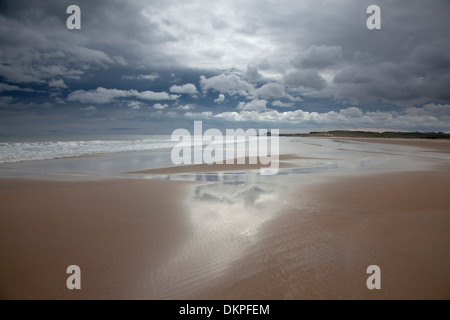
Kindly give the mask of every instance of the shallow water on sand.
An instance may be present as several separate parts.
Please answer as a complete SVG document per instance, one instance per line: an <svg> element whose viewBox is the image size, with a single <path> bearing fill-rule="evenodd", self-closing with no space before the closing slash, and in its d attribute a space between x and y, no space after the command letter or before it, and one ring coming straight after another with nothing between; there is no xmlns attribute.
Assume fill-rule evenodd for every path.
<svg viewBox="0 0 450 320"><path fill-rule="evenodd" d="M300 157L309 157L291 160L297 167L280 169L278 174L270 176L261 175L259 170L233 172L189 173L162 175L154 175L138 174L135 178L179 180L198 182L194 187L186 209L192 228L190 240L180 247L175 254L161 263L160 267L150 271L147 279L153 289L150 298L185 298L200 297L207 286L221 285L234 264L243 259L257 248L263 228L273 219L290 210L303 210L303 203L309 201L297 196L293 202L293 192L298 186L323 180L338 175L346 175L369 172L412 170L421 170L436 163L449 162L450 158L445 154L425 152L418 148L389 145L373 144L335 140L309 139L305 141L290 139L282 143L282 152L294 153Z"/></svg>
<svg viewBox="0 0 450 320"><path fill-rule="evenodd" d="M303 159L288 160L300 166L299 168L289 169L280 169L276 176L292 174L303 174L323 172L329 173L351 173L352 171L405 170L413 169L438 159L450 162L448 155L435 152L424 152L424 149L408 146L360 142L341 139L297 138L280 137L280 155L293 154ZM121 177L120 173L168 167L174 166L171 159L171 148L160 149L66 158L45 160L24 161L0 164L0 177L33 177L53 179L85 179L103 177ZM217 180L218 174L179 174L162 176L148 175L133 176L137 178L150 178L176 180L207 181ZM255 171L245 171L252 175ZM230 176L224 175L229 181ZM238 174L234 177L238 179Z"/></svg>

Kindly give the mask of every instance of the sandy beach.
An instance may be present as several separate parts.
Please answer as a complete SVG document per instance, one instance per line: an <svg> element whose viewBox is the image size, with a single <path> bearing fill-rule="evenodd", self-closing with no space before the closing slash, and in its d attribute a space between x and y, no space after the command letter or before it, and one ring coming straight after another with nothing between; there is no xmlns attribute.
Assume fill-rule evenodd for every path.
<svg viewBox="0 0 450 320"><path fill-rule="evenodd" d="M144 180L109 180L84 182L76 181L53 181L21 180L0 180L2 211L0 219L0 262L0 295L2 299L126 299L145 298L146 285L141 276L165 255L170 255L173 248L189 236L188 222L183 215L183 195L188 190L183 182L175 182ZM79 265L82 272L82 289L69 291L66 286L66 267L73 264Z"/></svg>
<svg viewBox="0 0 450 320"><path fill-rule="evenodd" d="M385 138L386 139L378 138L337 138L343 140L356 141L372 143L390 144L392 145L407 146L418 147L428 149L431 151L436 151L446 153L450 153L450 144L448 140L442 139L419 139Z"/></svg>
<svg viewBox="0 0 450 320"><path fill-rule="evenodd" d="M0 0L0 300L152 300L156 307L147 315L215 318L224 315L248 315L257 313L280 319L306 314L298 300L450 300L450 1L343 1L204 1L116 1ZM287 300L279 308L274 300Z"/></svg>
<svg viewBox="0 0 450 320"><path fill-rule="evenodd" d="M448 196L450 181L450 167L445 170L378 174L349 178L342 177L331 183L321 184L298 189L294 196L308 201L300 203L302 209L291 209L265 227L258 245L254 246L246 257L234 265L234 274L239 274L239 279L224 281L223 287L210 291L214 298L243 299L250 297L262 299L450 299L450 257L448 253L450 249L450 200ZM366 268L375 264L381 268L381 290L368 290L365 284L367 279Z"/></svg>
<svg viewBox="0 0 450 320"><path fill-rule="evenodd" d="M436 161L434 166L426 170L363 173L352 175L326 176L311 184L291 184L277 197L262 191L261 185L243 190L246 199L238 203L226 199L236 196L222 194L221 202L213 203L211 199L215 185L207 182L121 178L89 181L54 181L34 179L0 179L2 209L0 215L0 298L5 299L450 299L450 199L448 195L450 183L450 168L447 163ZM73 264L81 266L82 290L68 290L66 286L66 267ZM381 267L381 290L368 290L366 269L370 264ZM448 153L450 143L446 141L407 141L407 145L427 148L431 151ZM194 167L140 172L146 174L208 172L207 164ZM224 185L225 190L239 190L239 185ZM241 164L235 170L255 169ZM293 167L287 164L280 169Z"/></svg>

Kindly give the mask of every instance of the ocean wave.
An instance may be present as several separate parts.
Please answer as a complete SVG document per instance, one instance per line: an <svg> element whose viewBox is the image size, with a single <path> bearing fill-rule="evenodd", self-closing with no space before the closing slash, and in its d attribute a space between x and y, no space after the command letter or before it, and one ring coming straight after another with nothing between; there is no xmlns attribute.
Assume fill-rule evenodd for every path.
<svg viewBox="0 0 450 320"><path fill-rule="evenodd" d="M25 161L34 160L43 160L83 156L87 156L118 153L123 152L132 152L171 148L177 143L166 139L157 140L153 139L138 139L134 140L111 140L107 141L101 140L79 141L51 141L0 143L0 163Z"/></svg>

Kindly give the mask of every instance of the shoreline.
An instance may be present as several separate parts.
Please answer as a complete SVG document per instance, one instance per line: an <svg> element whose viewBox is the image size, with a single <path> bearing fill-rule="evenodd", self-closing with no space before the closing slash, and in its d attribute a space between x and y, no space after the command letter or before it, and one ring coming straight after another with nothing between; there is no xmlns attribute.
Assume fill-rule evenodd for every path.
<svg viewBox="0 0 450 320"><path fill-rule="evenodd" d="M254 170L267 169L271 168L272 161L276 162L277 169L292 168L298 167L298 165L288 161L303 160L318 160L318 158L301 157L293 154L282 154L273 159L270 158L271 163L264 165L258 162L259 158L253 159L256 164L250 164L250 157L242 158L234 158L232 164L227 164L225 160L221 163L206 164L206 163L175 166L135 171L125 172L123 174L147 174L145 175L153 174L157 175L166 174L193 173L214 173L230 171L241 171ZM238 162L243 162L242 164Z"/></svg>
<svg viewBox="0 0 450 320"><path fill-rule="evenodd" d="M400 138L380 138L360 137L362 138L354 137L312 137L315 138L321 139L344 140L362 142L376 143L381 144L387 144L403 146L407 146L423 148L431 149L436 151L450 154L450 139L432 139Z"/></svg>

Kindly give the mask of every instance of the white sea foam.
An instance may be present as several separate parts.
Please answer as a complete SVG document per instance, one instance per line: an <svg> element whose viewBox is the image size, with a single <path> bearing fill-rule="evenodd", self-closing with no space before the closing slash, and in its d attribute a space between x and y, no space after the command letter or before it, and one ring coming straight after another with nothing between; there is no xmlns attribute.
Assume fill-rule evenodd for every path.
<svg viewBox="0 0 450 320"><path fill-rule="evenodd" d="M18 142L14 141L0 142L0 163L34 160L42 160L82 156L109 154L123 152L131 152L170 148L174 146L175 142L170 141L170 137L166 136L150 136L150 138L138 139L97 140L83 139L85 140L70 140L72 139L46 141L42 139L35 139L41 141L22 141Z"/></svg>

